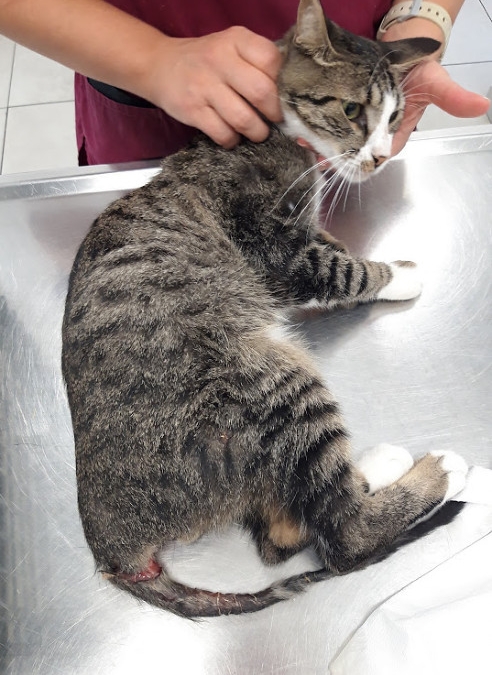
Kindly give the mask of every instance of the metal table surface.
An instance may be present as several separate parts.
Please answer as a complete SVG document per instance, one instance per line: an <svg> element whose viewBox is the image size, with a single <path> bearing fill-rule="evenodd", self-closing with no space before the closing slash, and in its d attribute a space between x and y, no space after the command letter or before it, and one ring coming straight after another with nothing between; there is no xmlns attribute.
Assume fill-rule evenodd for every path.
<svg viewBox="0 0 492 675"><path fill-rule="evenodd" d="M302 596L253 615L190 622L141 604L108 586L98 575L84 540L77 513L71 425L60 371L60 327L68 275L77 247L95 216L114 198L147 181L156 167L137 165L132 167L83 169L54 177L41 174L4 177L0 180L0 366L1 370L0 459L1 591L0 672L10 674L122 674L138 672L211 674L324 673L345 644L376 606L434 565L435 550L453 538L440 530L369 569L316 585ZM492 468L492 376L490 344L492 339L492 132L484 128L470 135L411 141L404 154L371 182L351 191L344 208L337 209L330 229L356 253L379 260L412 259L420 265L425 286L422 296L413 302L362 306L350 311L309 315L299 324L332 391L337 396L352 434L355 455L383 440L405 446L416 456L433 449L455 449L472 463ZM168 562L176 578L217 590L256 590L277 578L317 565L312 552L304 552L279 568L267 569L261 564L247 535L235 529L167 553Z"/></svg>

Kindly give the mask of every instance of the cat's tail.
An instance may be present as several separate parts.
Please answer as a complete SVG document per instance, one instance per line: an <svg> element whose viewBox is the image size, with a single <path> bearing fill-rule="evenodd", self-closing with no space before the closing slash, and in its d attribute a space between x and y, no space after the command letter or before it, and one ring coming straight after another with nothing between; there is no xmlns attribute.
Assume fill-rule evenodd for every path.
<svg viewBox="0 0 492 675"><path fill-rule="evenodd" d="M156 606L186 618L208 617L255 612L292 597L304 591L310 584L327 579L333 573L325 569L319 570L296 575L274 583L270 586L256 593L227 593L215 592L189 587L173 580L162 569L159 575L152 579L144 580L131 579L124 575L112 574L105 575L116 586L129 592L138 598Z"/></svg>

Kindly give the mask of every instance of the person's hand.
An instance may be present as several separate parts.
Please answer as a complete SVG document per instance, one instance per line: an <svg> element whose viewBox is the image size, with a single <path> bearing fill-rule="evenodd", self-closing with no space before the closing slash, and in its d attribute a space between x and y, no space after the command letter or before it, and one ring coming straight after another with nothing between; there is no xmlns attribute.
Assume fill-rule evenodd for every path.
<svg viewBox="0 0 492 675"><path fill-rule="evenodd" d="M68 3L64 0L0 0L0 31L11 39L53 59L84 75L131 92L150 101L183 123L199 128L220 144L230 148L237 143L241 133L254 141L264 140L269 134L268 126L257 111L270 121L279 122L282 118L276 83L282 57L274 43L242 27L233 27L221 32L198 38L175 38L167 36L155 28L102 0L78 0Z"/></svg>
<svg viewBox="0 0 492 675"><path fill-rule="evenodd" d="M392 156L401 151L429 103L436 105L446 112L457 117L473 117L484 115L488 109L490 103L487 98L472 92L468 91L453 81L447 71L436 61L431 60L423 62L414 68L406 77L404 81L404 89L406 100L404 117L402 123L393 140Z"/></svg>
<svg viewBox="0 0 492 675"><path fill-rule="evenodd" d="M281 62L281 55L274 43L242 27L234 27L224 31L197 38L166 38L162 45L162 50L147 83L151 96L150 100L173 117L186 124L200 129L220 145L230 148L238 143L241 134L256 142L265 140L269 132L268 126L256 112L255 108L271 121L279 122L282 118L277 89L276 80Z"/></svg>

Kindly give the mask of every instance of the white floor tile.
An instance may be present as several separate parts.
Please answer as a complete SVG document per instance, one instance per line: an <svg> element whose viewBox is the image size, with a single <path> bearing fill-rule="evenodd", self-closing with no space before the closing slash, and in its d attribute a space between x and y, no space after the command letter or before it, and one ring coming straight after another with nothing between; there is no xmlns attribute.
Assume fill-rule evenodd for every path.
<svg viewBox="0 0 492 675"><path fill-rule="evenodd" d="M8 98L11 79L12 66L13 62L15 46L13 42L0 35L0 108L5 108L8 104Z"/></svg>
<svg viewBox="0 0 492 675"><path fill-rule="evenodd" d="M452 78L462 86L470 90L485 96L487 95L492 84L492 61L484 63L477 63L449 66L445 66ZM485 124L489 123L487 116L483 116L476 118L457 118L447 114L435 106L431 105L427 109L423 117L418 126L418 130L422 130L440 129Z"/></svg>
<svg viewBox="0 0 492 675"><path fill-rule="evenodd" d="M9 106L19 106L43 103L49 103L73 100L73 72L69 69L24 47L16 45L9 102Z"/></svg>
<svg viewBox="0 0 492 675"><path fill-rule="evenodd" d="M3 165L3 174L43 169L65 168L77 165L77 155L75 135L74 110L74 102L65 102L9 108L6 126Z"/></svg>
<svg viewBox="0 0 492 675"><path fill-rule="evenodd" d="M6 115L7 110L5 108L0 110L0 174L2 171L2 160L3 154L4 138Z"/></svg>
<svg viewBox="0 0 492 675"><path fill-rule="evenodd" d="M454 25L447 51L443 59L444 65L492 61L492 23L480 0L466 0Z"/></svg>

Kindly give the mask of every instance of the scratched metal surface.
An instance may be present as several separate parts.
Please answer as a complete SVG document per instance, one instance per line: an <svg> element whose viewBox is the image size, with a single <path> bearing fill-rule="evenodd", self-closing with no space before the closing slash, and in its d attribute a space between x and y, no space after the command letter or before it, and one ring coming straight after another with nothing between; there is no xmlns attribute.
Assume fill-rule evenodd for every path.
<svg viewBox="0 0 492 675"><path fill-rule="evenodd" d="M124 171L87 170L53 177L40 174L0 180L0 349L1 385L0 432L0 608L0 672L10 675L123 674L136 672L209 674L326 673L331 660L374 607L418 575L418 570L442 543L438 535L365 571L318 585L303 596L254 615L189 622L142 605L110 588L96 575L77 516L71 427L60 371L60 327L68 273L78 245L95 215L112 199L147 180L155 169L137 167ZM420 265L425 285L423 295L414 302L366 306L328 316L312 315L298 326L311 346L324 377L340 401L352 433L355 454L383 440L403 445L416 455L434 448L457 449L472 463L492 468L491 364L492 318L492 133L484 131L474 136L412 142L405 154L371 183L351 192L343 209L338 209L331 229L357 253L376 259L412 259ZM310 551L301 554L280 569L264 569L246 535L236 530L167 553L168 564L180 579L217 590L255 590L281 576L317 565Z"/></svg>

